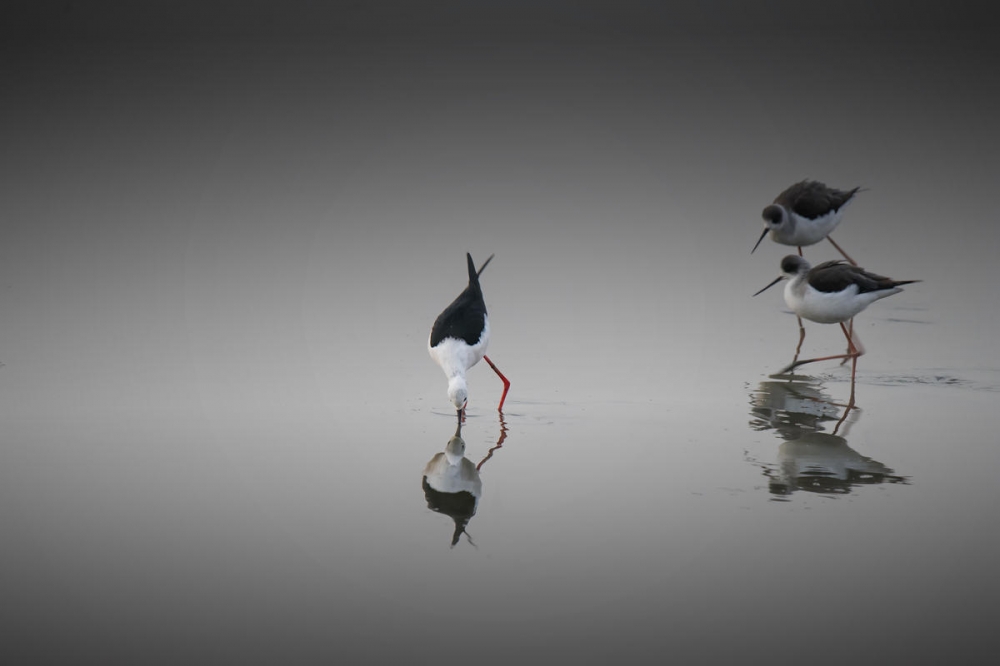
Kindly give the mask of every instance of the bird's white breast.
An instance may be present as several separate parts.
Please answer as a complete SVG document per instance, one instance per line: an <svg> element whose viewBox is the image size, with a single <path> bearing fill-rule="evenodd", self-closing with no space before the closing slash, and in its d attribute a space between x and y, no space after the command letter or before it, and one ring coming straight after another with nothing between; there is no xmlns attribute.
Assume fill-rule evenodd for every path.
<svg viewBox="0 0 1000 666"><path fill-rule="evenodd" d="M901 291L899 288L875 291L859 294L857 285L852 284L842 291L836 292L820 292L804 281L792 280L785 286L785 302L798 316L819 323L835 323L844 322L855 316L875 301Z"/></svg>
<svg viewBox="0 0 1000 666"><path fill-rule="evenodd" d="M428 346L430 355L441 367L448 378L466 374L467 370L480 361L486 353L490 336L490 330L488 317L484 317L484 327L479 340L475 345L470 345L463 340L450 337L443 339L437 346L431 347L428 338Z"/></svg>
<svg viewBox="0 0 1000 666"><path fill-rule="evenodd" d="M794 223L787 230L783 228L775 235L781 236L780 241L777 237L773 239L778 242L789 245L798 246L806 246L814 244L822 240L835 229L841 220L843 205L839 210L831 211L824 215L813 219L804 218L790 211L790 216Z"/></svg>

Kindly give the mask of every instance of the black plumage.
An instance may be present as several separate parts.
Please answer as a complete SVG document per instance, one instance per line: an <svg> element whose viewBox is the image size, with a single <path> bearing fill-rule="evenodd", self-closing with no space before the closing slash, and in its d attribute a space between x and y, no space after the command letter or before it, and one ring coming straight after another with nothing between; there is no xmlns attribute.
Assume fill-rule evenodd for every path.
<svg viewBox="0 0 1000 666"><path fill-rule="evenodd" d="M815 219L834 211L838 210L846 203L859 191L861 187L856 187L849 190L841 190L829 187L821 182L807 179L792 185L782 192L775 198L774 203L782 206L800 216L809 219Z"/></svg>
<svg viewBox="0 0 1000 666"><path fill-rule="evenodd" d="M818 291L826 293L835 293L845 290L852 284L858 285L858 293L864 293L892 289L899 286L914 283L920 280L909 280L899 281L867 271L860 267L852 265L842 260L834 260L821 263L811 268L807 274L807 283ZM782 263L782 270L793 274L799 258L790 254Z"/></svg>
<svg viewBox="0 0 1000 666"><path fill-rule="evenodd" d="M494 256L492 254L477 271L470 253L467 253L469 284L463 291L436 319L432 328L429 343L431 347L437 346L440 342L449 337L464 341L471 346L479 342L484 328L487 311L479 281L479 276Z"/></svg>

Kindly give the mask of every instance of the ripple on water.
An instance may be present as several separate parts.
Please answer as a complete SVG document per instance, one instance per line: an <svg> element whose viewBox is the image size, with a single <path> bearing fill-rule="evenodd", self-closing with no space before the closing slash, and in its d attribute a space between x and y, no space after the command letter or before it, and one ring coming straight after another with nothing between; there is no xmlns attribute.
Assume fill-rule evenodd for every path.
<svg viewBox="0 0 1000 666"><path fill-rule="evenodd" d="M1000 391L1000 369L979 369L958 372L949 370L928 369L916 374L880 374L866 375L858 374L856 381L860 384L883 386L934 386L948 388L957 388L994 393ZM850 381L849 375L836 375L831 373L818 376L824 382L836 383Z"/></svg>

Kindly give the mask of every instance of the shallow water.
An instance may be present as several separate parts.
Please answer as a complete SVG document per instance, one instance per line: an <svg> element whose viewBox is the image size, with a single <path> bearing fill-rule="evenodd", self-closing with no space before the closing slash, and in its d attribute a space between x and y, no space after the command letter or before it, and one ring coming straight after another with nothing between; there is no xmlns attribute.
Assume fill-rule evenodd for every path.
<svg viewBox="0 0 1000 666"><path fill-rule="evenodd" d="M799 43L795 64L752 40L713 52L693 40L670 45L515 48L371 55L349 67L337 50L284 47L129 52L91 47L76 60L24 47L25 71L5 112L20 124L3 164L13 187L0 206L8 224L0 267L0 524L4 538L2 592L12 655L165 661L446 660L597 663L670 659L691 663L935 661L982 653L992 627L989 602L997 595L1000 393L995 206L997 98L957 85L979 72L970 42L953 50L898 35L894 46L858 36L850 52L831 53ZM776 276L785 249L768 242L749 254L761 228L760 209L792 181L809 175L840 186L866 185L834 236L865 267L901 279L923 279L860 314L855 324L868 353L858 361L857 409L845 415L851 370L834 362L805 366L790 380L769 377L790 361L799 333L777 290L749 296ZM513 382L503 416L494 409L502 386L485 364L472 369L461 478L440 462L457 429L443 376L425 351L433 317L463 288L466 250L478 261L497 254L482 278L494 336L489 355ZM783 77L809 65L827 69L843 93L774 107L760 88L791 93ZM837 353L845 347L839 327L808 324L803 355ZM824 243L804 250L811 262L837 256Z"/></svg>

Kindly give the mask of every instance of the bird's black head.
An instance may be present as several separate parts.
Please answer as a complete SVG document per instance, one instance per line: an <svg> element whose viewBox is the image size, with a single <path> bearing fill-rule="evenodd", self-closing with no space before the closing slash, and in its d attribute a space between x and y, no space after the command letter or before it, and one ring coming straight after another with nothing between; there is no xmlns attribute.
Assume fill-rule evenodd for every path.
<svg viewBox="0 0 1000 666"><path fill-rule="evenodd" d="M762 218L767 222L769 226L777 226L781 224L785 216L785 212L783 208L776 204L771 204L764 208L762 212Z"/></svg>
<svg viewBox="0 0 1000 666"><path fill-rule="evenodd" d="M788 280L795 279L798 274L808 272L810 265L805 259L796 255L787 255L782 260L780 265L782 273L770 283L752 295L756 296L765 291L782 280Z"/></svg>
<svg viewBox="0 0 1000 666"><path fill-rule="evenodd" d="M797 255L790 255L785 256L782 260L781 265L781 270L783 274L790 275L794 275L798 273L803 269L808 270L810 266L805 259Z"/></svg>

